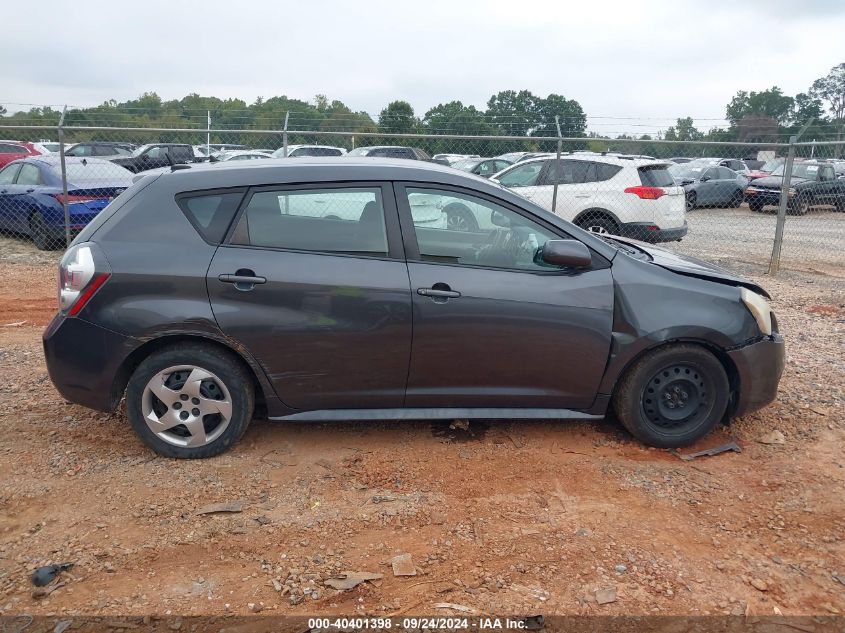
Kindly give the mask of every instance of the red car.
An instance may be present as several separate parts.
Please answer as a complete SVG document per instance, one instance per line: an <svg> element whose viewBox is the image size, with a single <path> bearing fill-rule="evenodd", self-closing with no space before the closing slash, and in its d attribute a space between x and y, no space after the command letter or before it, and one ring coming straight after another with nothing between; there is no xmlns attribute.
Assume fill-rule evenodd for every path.
<svg viewBox="0 0 845 633"><path fill-rule="evenodd" d="M0 168L15 160L33 155L40 154L37 151L28 149L25 144L12 141L0 141Z"/></svg>
<svg viewBox="0 0 845 633"><path fill-rule="evenodd" d="M767 177L778 167L785 162L785 158L774 158L767 161L757 169L750 170L746 175L746 178L750 181L759 178Z"/></svg>

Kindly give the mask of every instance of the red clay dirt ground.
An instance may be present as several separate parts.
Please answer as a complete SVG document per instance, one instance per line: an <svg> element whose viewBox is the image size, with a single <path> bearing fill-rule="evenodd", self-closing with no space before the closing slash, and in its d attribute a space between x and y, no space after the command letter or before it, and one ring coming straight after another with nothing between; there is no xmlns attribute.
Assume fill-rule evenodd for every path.
<svg viewBox="0 0 845 633"><path fill-rule="evenodd" d="M55 309L55 269L49 262L5 262L0 307L0 614L184 615L460 613L434 607L435 603L456 603L483 613L611 614L833 614L845 612L845 425L843 418L845 315L842 278L784 273L776 279L756 278L775 296L775 309L788 343L788 364L777 403L716 432L685 453L736 439L744 451L686 462L669 452L644 448L612 423L472 422L467 430L431 423L273 423L255 420L240 445L217 459L186 462L156 457L135 438L121 413L106 415L65 403L49 382L40 345L41 331ZM36 566L66 561L76 565L60 577L66 583L45 597L35 597L28 577ZM385 577L344 592L330 588L324 581L346 570L382 573ZM411 553L416 576L393 576L390 560L399 553ZM208 503L240 501L241 512L198 515ZM615 589L616 601L599 606L595 591ZM783 444L760 443L773 429L782 432Z"/></svg>

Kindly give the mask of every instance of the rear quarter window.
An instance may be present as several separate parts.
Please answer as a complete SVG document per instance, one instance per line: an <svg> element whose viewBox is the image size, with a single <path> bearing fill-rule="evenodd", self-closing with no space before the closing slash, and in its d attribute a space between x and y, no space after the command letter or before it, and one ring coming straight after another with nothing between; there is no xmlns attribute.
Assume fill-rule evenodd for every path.
<svg viewBox="0 0 845 633"><path fill-rule="evenodd" d="M204 192L194 192L177 195L176 200L178 205L194 227L208 243L219 244L223 239L244 195L244 190L228 191Z"/></svg>
<svg viewBox="0 0 845 633"><path fill-rule="evenodd" d="M665 165L651 166L641 167L638 169L641 181L644 186L655 187L671 187L675 184L672 176Z"/></svg>

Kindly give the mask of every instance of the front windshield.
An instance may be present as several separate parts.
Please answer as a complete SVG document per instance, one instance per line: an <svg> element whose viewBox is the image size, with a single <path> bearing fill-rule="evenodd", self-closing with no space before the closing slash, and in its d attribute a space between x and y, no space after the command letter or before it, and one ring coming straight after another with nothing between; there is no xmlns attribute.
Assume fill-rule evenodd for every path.
<svg viewBox="0 0 845 633"><path fill-rule="evenodd" d="M795 163L792 168L792 177L811 180L815 180L820 166L817 164ZM783 176L785 172L785 163L774 170L771 175L774 176Z"/></svg>
<svg viewBox="0 0 845 633"><path fill-rule="evenodd" d="M132 152L131 156L133 157L137 157L144 153L150 146L149 144L147 145L143 145L137 148Z"/></svg>
<svg viewBox="0 0 845 633"><path fill-rule="evenodd" d="M361 148L356 148L349 151L347 155L352 156L366 156L371 148L367 147L359 147Z"/></svg>
<svg viewBox="0 0 845 633"><path fill-rule="evenodd" d="M776 158L766 161L761 168L761 171L767 172L771 173L772 172L784 164L784 159L780 158Z"/></svg>

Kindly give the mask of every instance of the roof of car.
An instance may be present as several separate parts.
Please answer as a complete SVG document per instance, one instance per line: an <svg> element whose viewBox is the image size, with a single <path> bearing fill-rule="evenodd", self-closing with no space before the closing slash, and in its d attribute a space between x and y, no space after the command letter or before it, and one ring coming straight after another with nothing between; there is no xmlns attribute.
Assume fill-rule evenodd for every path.
<svg viewBox="0 0 845 633"><path fill-rule="evenodd" d="M668 165L671 161L658 159L629 158L609 155L580 153L580 154L561 155L560 160L588 160L594 162L598 162L621 166L631 166L638 167L647 165L662 164ZM514 164L508 168L519 165L523 165L546 160L555 156L554 154L550 154L527 159Z"/></svg>
<svg viewBox="0 0 845 633"><path fill-rule="evenodd" d="M31 163L40 162L52 167L60 166L61 158L58 154L51 154L47 155L41 154L22 158L13 162L20 162ZM65 164L113 164L109 160L92 157L77 157L65 156Z"/></svg>

